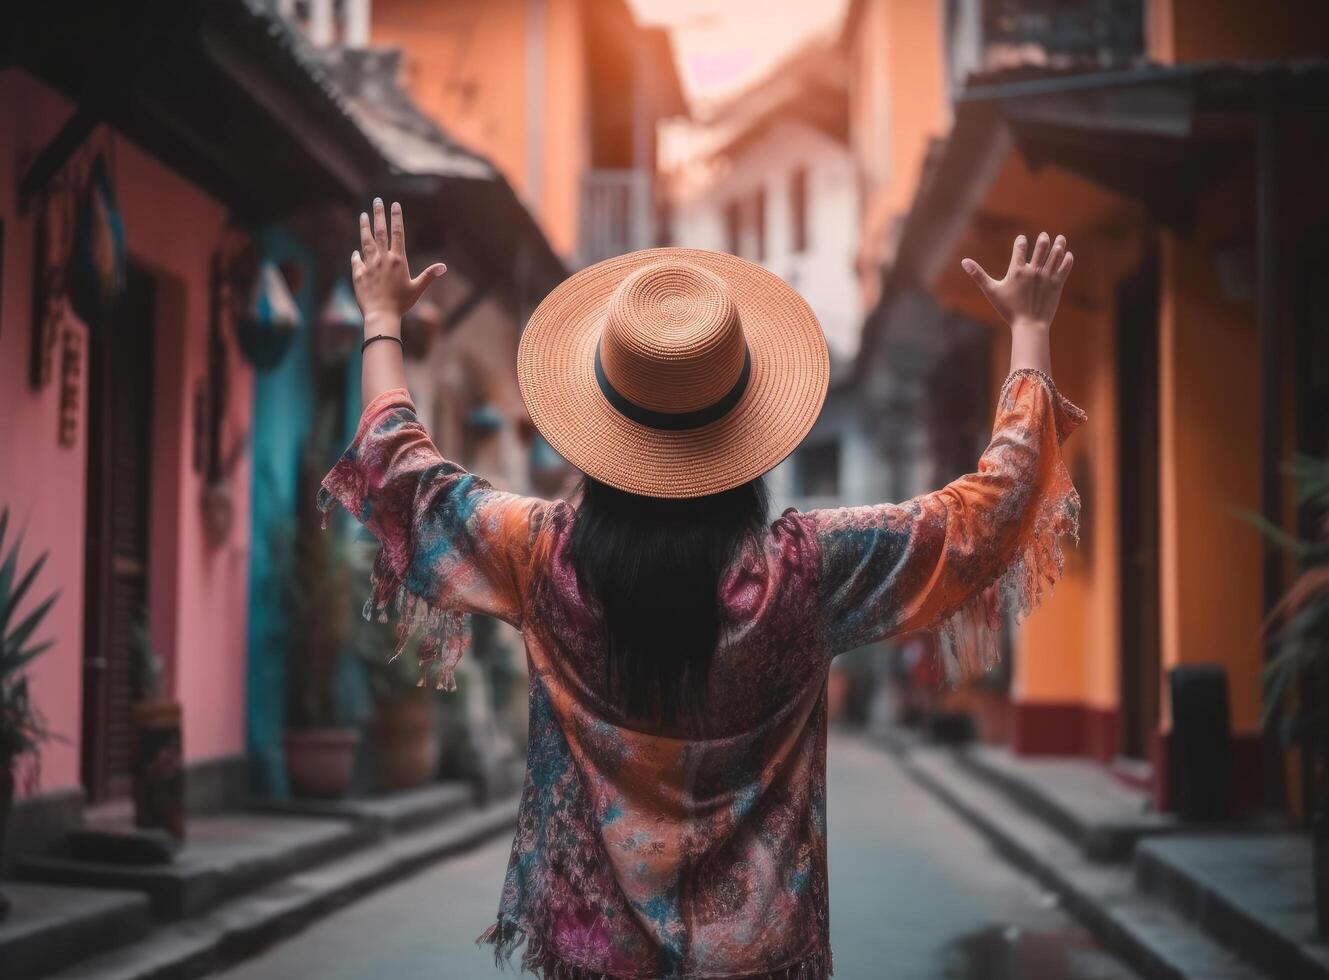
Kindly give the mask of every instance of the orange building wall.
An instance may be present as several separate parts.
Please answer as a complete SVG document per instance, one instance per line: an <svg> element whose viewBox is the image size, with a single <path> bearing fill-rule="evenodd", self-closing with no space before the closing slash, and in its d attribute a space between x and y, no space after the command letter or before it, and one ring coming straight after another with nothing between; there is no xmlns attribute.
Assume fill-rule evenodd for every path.
<svg viewBox="0 0 1329 980"><path fill-rule="evenodd" d="M1259 404L1257 339L1252 306L1223 300L1210 250L1204 242L1163 236L1160 333L1161 573L1162 660L1165 670L1178 664L1218 662L1228 669L1234 729L1248 732L1258 727L1260 651L1257 637L1261 618L1261 544L1258 533L1241 514L1259 512ZM1167 698L1163 699L1164 727L1167 723Z"/></svg>
<svg viewBox="0 0 1329 980"><path fill-rule="evenodd" d="M403 53L403 82L417 104L456 137L489 157L520 192L525 187L524 80L526 22L524 0L488 0L483 4L442 0L377 0L373 5L372 40L375 45L399 47Z"/></svg>
<svg viewBox="0 0 1329 980"><path fill-rule="evenodd" d="M949 127L950 115L943 49L942 5L932 0L895 0L887 5L890 17L888 67L891 91L890 177L884 191L891 214L904 214L911 206L929 143Z"/></svg>
<svg viewBox="0 0 1329 980"><path fill-rule="evenodd" d="M403 53L403 83L418 105L459 140L491 159L534 213L555 250L567 258L575 251L581 175L586 164L586 75L581 10L578 0L543 0L544 67L539 92L538 119L533 127L527 103L528 34L531 5L527 0L486 0L485 4L458 0L376 0L373 7L372 40L375 45L399 47ZM528 159L530 139L539 140L535 182Z"/></svg>
<svg viewBox="0 0 1329 980"><path fill-rule="evenodd" d="M542 150L542 189L537 212L545 232L556 252L568 259L576 252L581 177L588 167L589 102L586 52L580 5L576 0L546 0L547 49L545 58L544 111Z"/></svg>
<svg viewBox="0 0 1329 980"><path fill-rule="evenodd" d="M1248 59L1322 56L1329 47L1329 5L1322 0L1280 0L1260 4L1251 0L1149 0L1146 17L1146 42L1150 60L1166 64L1222 59Z"/></svg>
<svg viewBox="0 0 1329 980"><path fill-rule="evenodd" d="M890 261L894 247L892 224L911 207L929 141L945 132L950 122L940 5L930 0L878 0L866 6L850 46L851 140L865 186L858 264L867 305L875 301L881 263Z"/></svg>

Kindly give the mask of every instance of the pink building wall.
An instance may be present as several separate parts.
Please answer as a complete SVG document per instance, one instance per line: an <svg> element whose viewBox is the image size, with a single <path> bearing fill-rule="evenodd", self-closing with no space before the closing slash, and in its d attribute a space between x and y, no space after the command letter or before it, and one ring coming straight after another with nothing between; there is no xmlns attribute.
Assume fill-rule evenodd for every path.
<svg viewBox="0 0 1329 980"><path fill-rule="evenodd" d="M238 753L244 749L247 573L250 542L248 454L232 477L235 518L227 539L215 549L206 542L200 503L205 481L193 469L193 393L207 374L209 263L226 223L225 207L119 135L99 126L87 143L108 152L131 259L158 279L149 580L150 627L155 645L168 662L168 685L184 706L184 749L190 762ZM83 407L76 446L60 447L58 439L59 385L54 381L38 392L29 386L33 215L19 213L17 185L25 166L70 116L72 105L22 71L0 71L0 216L4 222L4 257L0 275L0 504L9 504L12 522L25 529L23 554L51 553L39 581L41 595L58 586L62 595L41 634L56 643L30 670L36 701L63 740L51 743L43 753L41 792L79 786L87 443L85 343ZM245 437L252 426L252 376L228 342L231 388L223 445Z"/></svg>

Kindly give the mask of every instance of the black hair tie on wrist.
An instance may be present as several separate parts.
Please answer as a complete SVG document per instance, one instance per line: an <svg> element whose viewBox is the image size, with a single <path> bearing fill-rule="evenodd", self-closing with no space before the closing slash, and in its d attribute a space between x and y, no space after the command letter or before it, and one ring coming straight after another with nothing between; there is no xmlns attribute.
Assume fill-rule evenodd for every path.
<svg viewBox="0 0 1329 980"><path fill-rule="evenodd" d="M362 355L369 345L380 340L390 340L396 342L401 347L404 354L404 345L400 337L384 334L380 334L364 340L361 346Z"/></svg>

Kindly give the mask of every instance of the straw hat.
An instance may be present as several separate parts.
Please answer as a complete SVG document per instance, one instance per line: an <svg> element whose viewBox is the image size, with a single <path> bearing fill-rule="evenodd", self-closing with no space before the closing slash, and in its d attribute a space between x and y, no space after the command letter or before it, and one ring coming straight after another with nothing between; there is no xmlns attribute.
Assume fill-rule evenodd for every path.
<svg viewBox="0 0 1329 980"><path fill-rule="evenodd" d="M544 438L573 465L604 483L638 494L673 498L696 497L730 489L768 471L790 454L811 428L825 399L829 378L828 348L815 314L792 287L762 267L730 255L692 249L662 248L627 254L598 263L570 277L550 293L533 314L523 334L518 355L518 380L529 415Z"/></svg>

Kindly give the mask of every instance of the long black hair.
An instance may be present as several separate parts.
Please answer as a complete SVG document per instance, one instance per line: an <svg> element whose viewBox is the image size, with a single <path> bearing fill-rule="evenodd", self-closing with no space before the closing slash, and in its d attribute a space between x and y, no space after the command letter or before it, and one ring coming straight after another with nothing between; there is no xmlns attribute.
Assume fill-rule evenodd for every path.
<svg viewBox="0 0 1329 980"><path fill-rule="evenodd" d="M722 493L689 499L670 499L639 495L617 489L586 476L582 482L581 499L571 534L570 555L582 592L599 606L605 628L606 676L609 698L629 716L671 724L680 718L696 719L704 708L709 668L721 631L720 580L747 535L759 532L766 522L769 504L765 483L759 478Z"/></svg>

